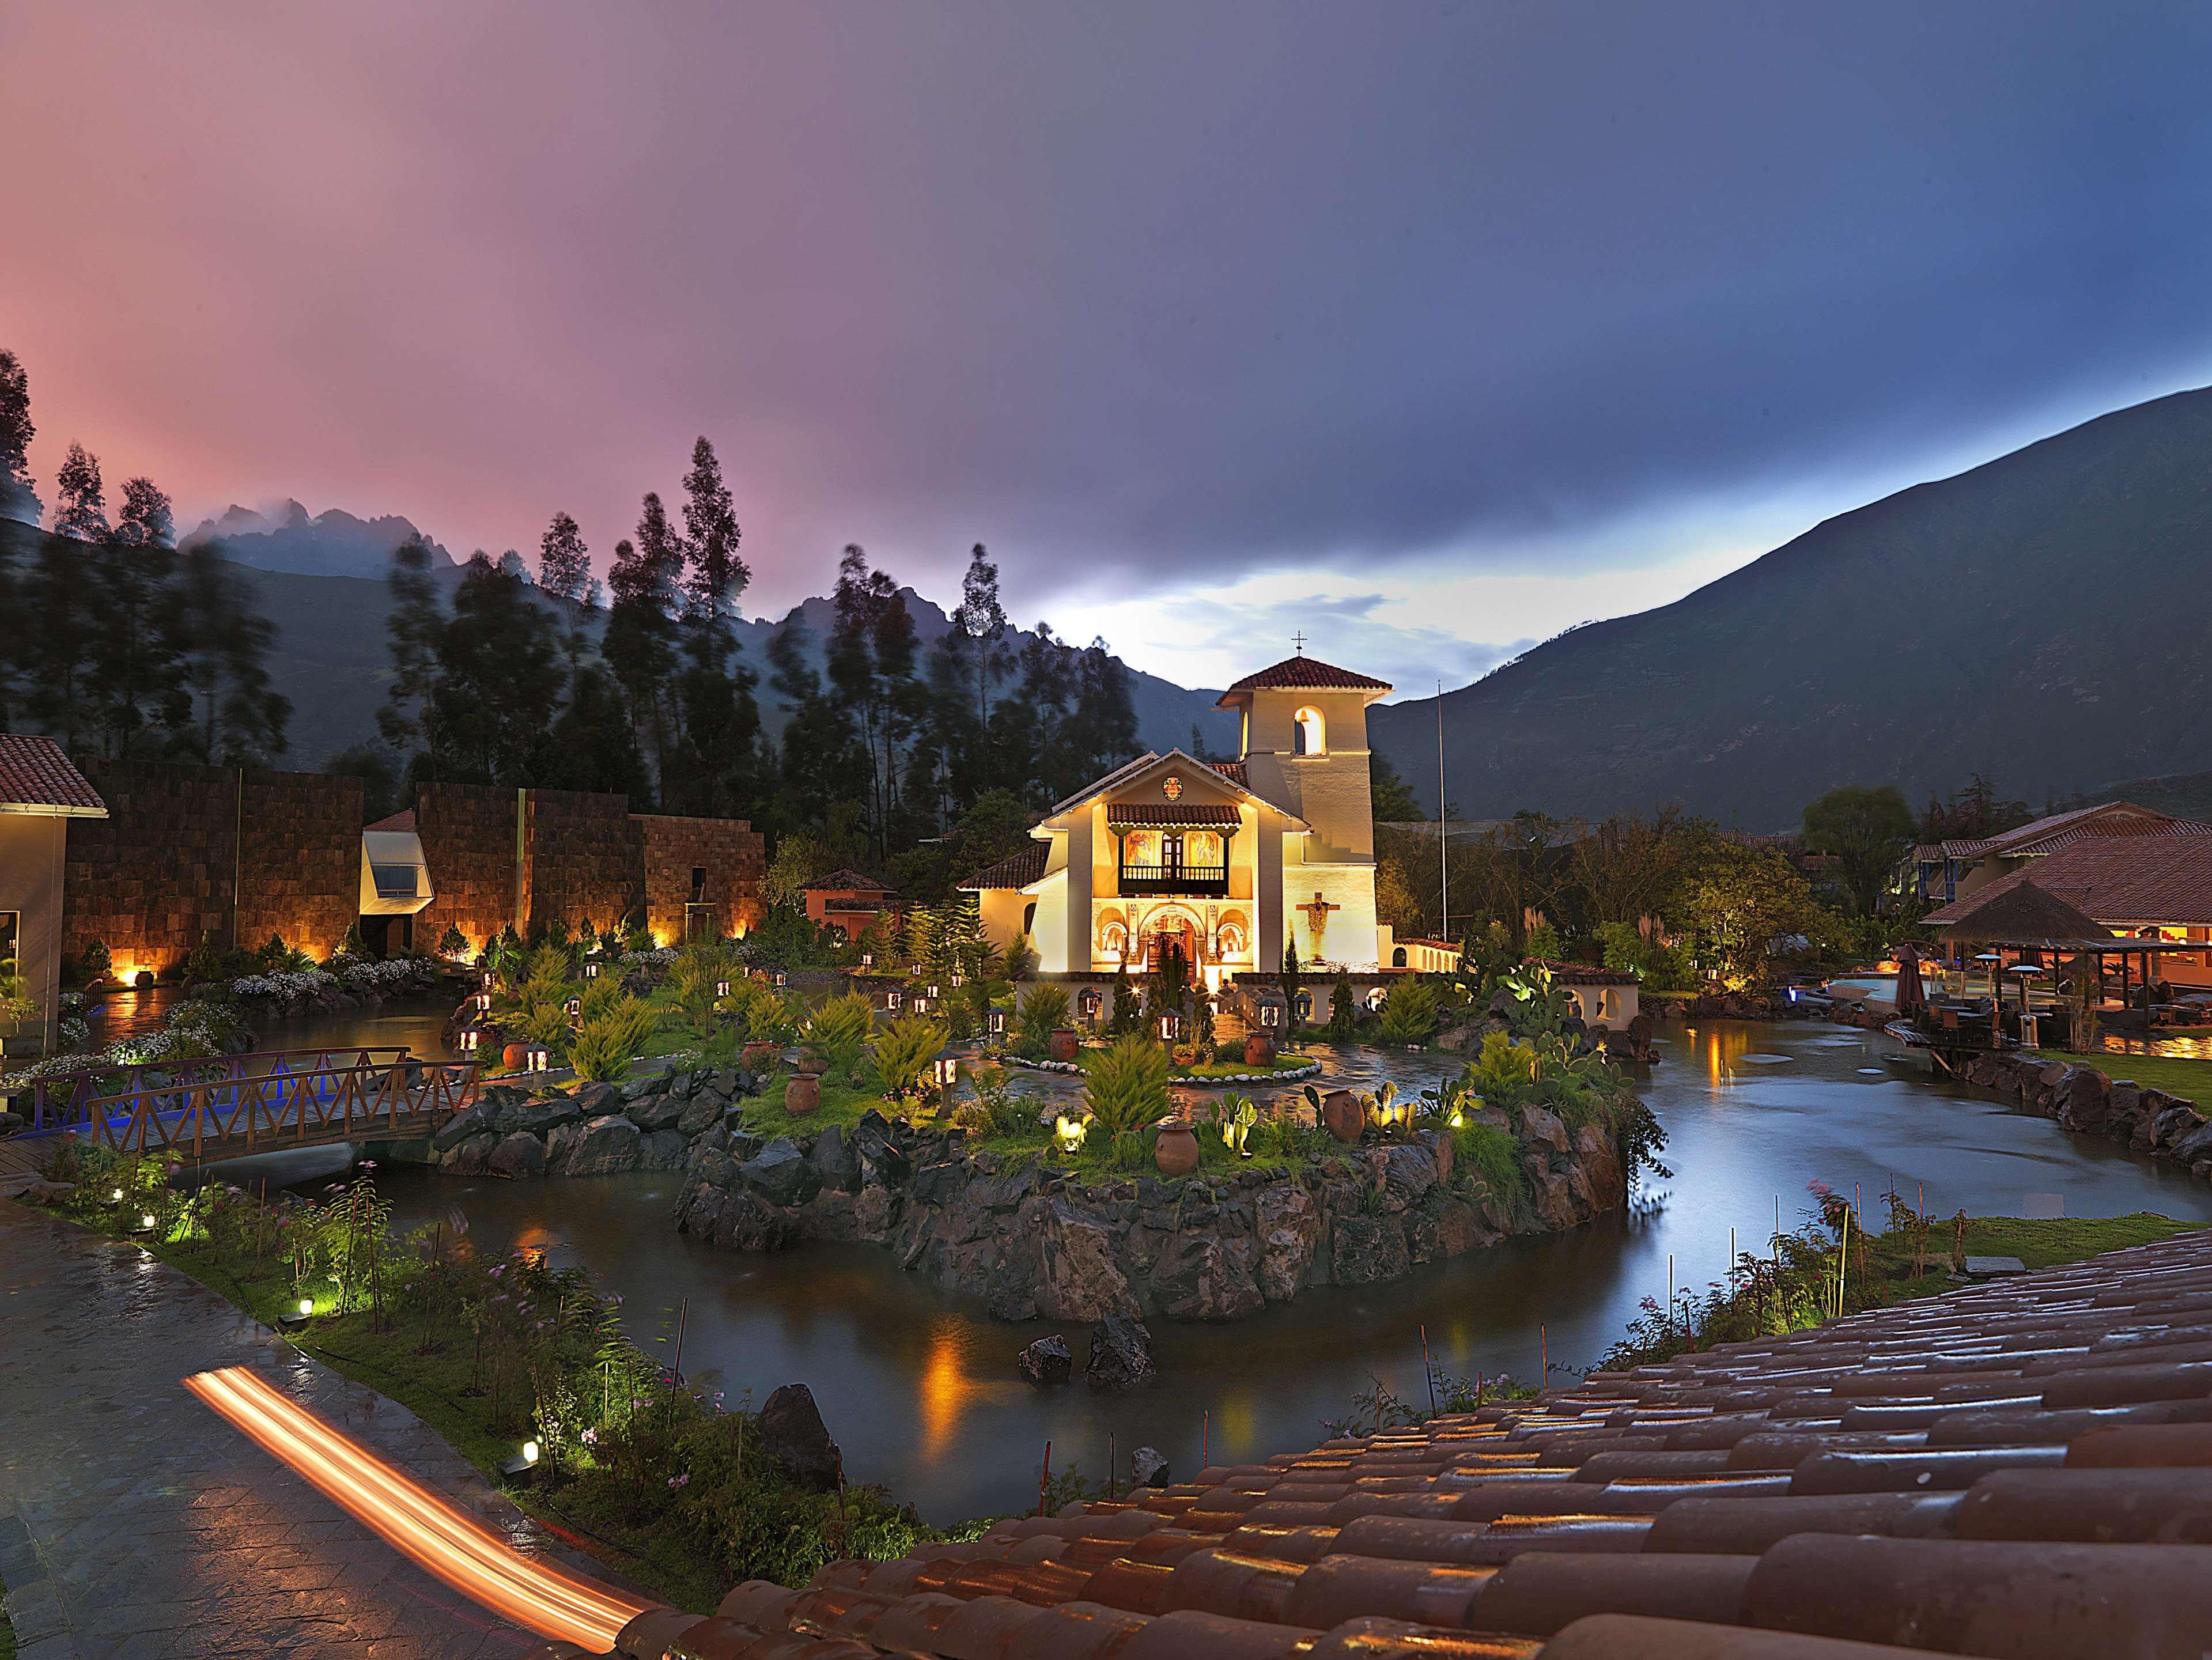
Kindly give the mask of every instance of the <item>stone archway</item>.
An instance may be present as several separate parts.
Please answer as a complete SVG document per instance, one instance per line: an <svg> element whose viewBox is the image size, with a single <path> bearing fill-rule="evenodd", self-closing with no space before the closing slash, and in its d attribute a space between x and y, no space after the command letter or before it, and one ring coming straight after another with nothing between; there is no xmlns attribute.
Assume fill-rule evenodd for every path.
<svg viewBox="0 0 2212 1660"><path fill-rule="evenodd" d="M1198 919L1182 906L1167 906L1145 917L1139 934L1139 958L1147 972L1159 972L1167 956L1180 955L1188 969L1194 976L1201 959L1201 931Z"/></svg>

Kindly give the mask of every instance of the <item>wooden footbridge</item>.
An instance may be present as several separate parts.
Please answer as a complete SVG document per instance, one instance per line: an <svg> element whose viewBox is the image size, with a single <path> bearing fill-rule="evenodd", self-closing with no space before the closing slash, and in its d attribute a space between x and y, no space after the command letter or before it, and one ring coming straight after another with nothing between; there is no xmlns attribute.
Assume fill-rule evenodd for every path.
<svg viewBox="0 0 2212 1660"><path fill-rule="evenodd" d="M0 1180L39 1171L73 1138L82 1143L191 1166L267 1152L372 1138L398 1140L430 1135L476 1099L477 1063L416 1057L405 1049L349 1048L252 1052L215 1058L99 1067L40 1080L16 1094L9 1106L29 1121L23 1129L0 1142Z"/></svg>

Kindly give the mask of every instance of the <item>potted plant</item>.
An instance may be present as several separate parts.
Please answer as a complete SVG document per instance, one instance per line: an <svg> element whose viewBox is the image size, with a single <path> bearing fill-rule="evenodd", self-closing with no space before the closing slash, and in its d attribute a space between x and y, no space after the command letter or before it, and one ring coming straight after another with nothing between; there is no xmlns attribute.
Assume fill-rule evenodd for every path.
<svg viewBox="0 0 2212 1660"><path fill-rule="evenodd" d="M1177 1119L1167 1119L1158 1124L1154 1149L1156 1165L1163 1176L1172 1177L1186 1176L1196 1169L1200 1159L1200 1148L1194 1132L1188 1123Z"/></svg>
<svg viewBox="0 0 2212 1660"><path fill-rule="evenodd" d="M1264 1031L1255 1029L1246 1032L1243 1043L1244 1065L1252 1067L1272 1067L1275 1059L1275 1047L1272 1036Z"/></svg>

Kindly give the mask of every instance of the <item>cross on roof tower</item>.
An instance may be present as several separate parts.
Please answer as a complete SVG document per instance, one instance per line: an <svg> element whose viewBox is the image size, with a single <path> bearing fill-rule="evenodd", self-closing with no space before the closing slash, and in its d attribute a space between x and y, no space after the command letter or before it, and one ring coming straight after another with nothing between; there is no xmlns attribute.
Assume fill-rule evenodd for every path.
<svg viewBox="0 0 2212 1660"><path fill-rule="evenodd" d="M1294 646L1297 654L1303 655L1303 648L1306 642L1306 638L1301 630L1294 635Z"/></svg>

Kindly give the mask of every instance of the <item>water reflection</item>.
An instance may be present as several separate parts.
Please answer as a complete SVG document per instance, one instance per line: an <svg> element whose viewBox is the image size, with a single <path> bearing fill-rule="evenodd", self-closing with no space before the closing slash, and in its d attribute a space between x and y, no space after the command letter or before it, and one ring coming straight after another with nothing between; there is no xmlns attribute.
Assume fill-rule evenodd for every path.
<svg viewBox="0 0 2212 1660"><path fill-rule="evenodd" d="M816 1246L766 1259L705 1248L671 1231L672 1177L656 1175L517 1184L389 1170L378 1172L404 1226L465 1210L480 1248L544 1245L556 1265L583 1260L607 1288L623 1293L631 1335L659 1353L688 1299L685 1372L757 1404L782 1382L811 1384L854 1479L884 1483L937 1521L1033 1505L1044 1443L1054 1443L1053 1469L1102 1474L1110 1438L1122 1461L1140 1444L1161 1448L1179 1475L1196 1469L1203 1437L1220 1460L1311 1445L1355 1393L1379 1382L1409 1395L1422 1391L1422 1329L1436 1365L1458 1375L1534 1377L1545 1343L1555 1368L1588 1365L1618 1335L1644 1296L1664 1296L1670 1254L1679 1284L1702 1286L1724 1272L1733 1227L1741 1249L1763 1247L1777 1212L1796 1226L1812 1178L1860 1193L1872 1209L1892 1178L1934 1211L2018 1214L2055 1199L2069 1216L2100 1216L2143 1209L2212 1221L2212 1189L2100 1139L2071 1135L2043 1118L1885 1066L1886 1037L1822 1025L1704 1022L1670 1033L1643 1090L1671 1136L1663 1157L1674 1171L1638 1210L1557 1237L1510 1243L1382 1286L1322 1290L1229 1328L1153 1324L1160 1383L1129 1397L1097 1396L1082 1384L1038 1392L1022 1381L1014 1360L1024 1344L1057 1329L1068 1340L1080 1373L1086 1335L1074 1324L997 1323L867 1245ZM1448 1064L1431 1055L1392 1069L1404 1089L1425 1086ZM1752 1054L1786 1056L1781 1065L1747 1064ZM1379 1076L1376 1057L1360 1055L1359 1070Z"/></svg>

